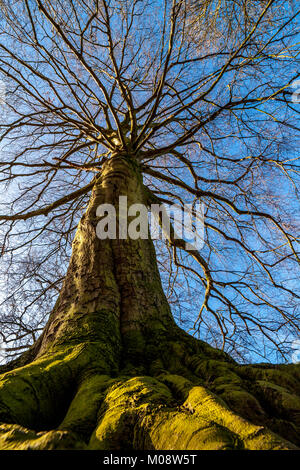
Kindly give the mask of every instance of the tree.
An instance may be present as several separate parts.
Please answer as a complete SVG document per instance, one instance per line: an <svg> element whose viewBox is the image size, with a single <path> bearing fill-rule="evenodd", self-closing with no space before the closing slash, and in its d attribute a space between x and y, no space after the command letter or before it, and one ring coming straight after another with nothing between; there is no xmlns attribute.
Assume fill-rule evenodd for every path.
<svg viewBox="0 0 300 470"><path fill-rule="evenodd" d="M2 257L8 276L9 291L1 319L3 339L14 341L11 352L26 351L1 368L0 397L0 440L2 449L291 449L299 446L300 372L298 364L240 365L227 352L239 356L275 346L284 357L289 348L288 340L299 332L297 271L299 267L297 224L299 166L296 153L297 99L291 100L291 87L297 79L296 2L237 0L170 1L106 0L18 0L1 2L0 72L6 86L6 118L1 123L2 141L2 186L9 189L2 204ZM150 236L137 238L121 237L101 239L97 234L98 208L107 203L116 209L118 229L121 225L119 196L126 196L128 204L205 203L205 242L202 250L191 249L172 227L159 259ZM195 307L201 295L201 305L191 327L200 339L187 333L175 322L161 282L157 259L161 264L161 275L169 274L170 300L175 314L185 275ZM63 272L76 228L68 270ZM50 315L40 336L40 328L51 309ZM52 299L59 293L52 310Z"/></svg>

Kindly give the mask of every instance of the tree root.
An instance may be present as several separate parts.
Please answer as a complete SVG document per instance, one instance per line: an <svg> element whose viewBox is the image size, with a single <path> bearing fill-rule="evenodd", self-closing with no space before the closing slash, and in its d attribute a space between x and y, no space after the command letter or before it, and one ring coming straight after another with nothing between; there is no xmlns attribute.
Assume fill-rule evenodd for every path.
<svg viewBox="0 0 300 470"><path fill-rule="evenodd" d="M187 336L183 335L180 342L176 340L169 342L164 354L143 368L130 369L129 363L116 374L101 357L101 348L95 344L84 344L48 353L30 364L0 376L0 450L10 449L25 450L30 449L143 450L206 450L247 449L251 450L300 449L300 365L256 366L239 366L225 354Z"/></svg>

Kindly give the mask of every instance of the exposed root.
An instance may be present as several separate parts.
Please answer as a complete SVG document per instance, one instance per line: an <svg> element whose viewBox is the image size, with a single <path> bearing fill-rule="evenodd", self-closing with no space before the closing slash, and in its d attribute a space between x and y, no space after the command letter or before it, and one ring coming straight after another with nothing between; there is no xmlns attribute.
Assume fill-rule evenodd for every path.
<svg viewBox="0 0 300 470"><path fill-rule="evenodd" d="M83 450L87 449L86 444L78 439L78 436L66 431L54 430L46 432L36 432L17 425L2 424L0 427L0 450L77 450Z"/></svg>
<svg viewBox="0 0 300 470"><path fill-rule="evenodd" d="M82 345L42 357L31 364L0 376L0 440L0 449L104 449L108 450L125 449L163 450L232 449L299 449L300 421L300 365L266 367L262 366L239 366L224 354L200 342L188 341L184 334L181 342L176 340L169 343L165 355L140 369L141 374L136 377L137 370L129 371L129 364L116 376L102 363L98 345Z"/></svg>
<svg viewBox="0 0 300 470"><path fill-rule="evenodd" d="M87 374L91 371L104 374L111 374L112 370L104 359L105 355L101 352L101 345L92 343L88 344L81 344L74 347L58 348L30 364L6 373L0 376L0 422L18 424L39 431L58 426L67 411L83 373Z"/></svg>

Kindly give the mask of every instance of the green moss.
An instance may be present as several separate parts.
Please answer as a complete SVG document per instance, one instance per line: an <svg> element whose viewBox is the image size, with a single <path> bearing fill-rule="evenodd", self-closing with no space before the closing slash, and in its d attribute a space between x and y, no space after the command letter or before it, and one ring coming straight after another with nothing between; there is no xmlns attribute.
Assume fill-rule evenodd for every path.
<svg viewBox="0 0 300 470"><path fill-rule="evenodd" d="M134 449L222 450L229 449L292 449L297 447L269 430L266 426L255 424L235 411L238 402L243 410L248 409L251 416L251 406L260 410L252 410L252 417L260 414L265 415L257 398L240 388L240 383L233 373L233 380L220 386L220 394L226 401L208 390L204 385L194 385L193 381L179 375L162 372L157 379L148 376L134 377L121 377L113 379L108 375L95 374L91 359L95 350L91 345L82 345L64 353L60 352L46 358L42 358L34 364L4 375L2 379L2 387L6 388L14 376L18 379L18 394L13 390L9 409L19 414L27 425L22 427L11 424L3 425L0 430L0 449L60 449L85 448L93 450ZM57 402L60 386L59 382L66 383L66 370L74 377L81 378L76 394L67 410L63 419L57 430L45 432L39 432L28 429L33 421L32 416L21 415L20 407L32 410L34 417L41 417L41 412L46 415L54 409L53 396ZM299 401L282 387L263 381L255 383L262 391L271 390L276 393L281 407L293 413L299 411ZM31 389L35 383L35 373L47 384L52 380L54 394L44 410L36 408L37 401ZM296 428L290 423L283 419L275 422L273 428L295 440L296 436ZM46 384L45 389L38 400L49 391ZM30 384L24 385L26 373ZM60 373L56 375L56 369L60 369ZM231 410L227 403L231 400Z"/></svg>
<svg viewBox="0 0 300 470"><path fill-rule="evenodd" d="M193 386L193 383L189 380L182 376L173 374L165 373L167 374L161 374L159 377L160 381L161 381L172 391L173 395L177 397L180 400L184 399L187 397L188 393Z"/></svg>
<svg viewBox="0 0 300 470"><path fill-rule="evenodd" d="M72 350L62 351L55 354L49 354L45 358L41 358L33 363L20 369L16 369L1 376L0 381L0 420L9 423L16 423L36 429L53 424L50 417L59 411L60 404L65 403L64 397L70 390L74 381L73 369L71 365L76 359L80 353L81 348L75 348Z"/></svg>
<svg viewBox="0 0 300 470"><path fill-rule="evenodd" d="M79 440L77 435L64 431L57 431L41 432L37 433L17 425L1 424L0 427L0 450L86 450L86 446L83 442Z"/></svg>
<svg viewBox="0 0 300 470"><path fill-rule="evenodd" d="M240 388L235 388L230 384L225 385L220 388L218 395L235 413L246 419L258 424L266 423L267 418L266 414L261 405L258 399L252 394L247 391Z"/></svg>
<svg viewBox="0 0 300 470"><path fill-rule="evenodd" d="M138 422L140 416L145 414L150 406L156 405L161 406L172 400L172 395L168 389L160 382L150 377L136 377L119 383L111 387L100 409L98 426L92 436L89 444L89 448L94 450L115 449L127 449L133 447L134 435L134 427Z"/></svg>
<svg viewBox="0 0 300 470"><path fill-rule="evenodd" d="M176 392L177 396L185 398L182 406L189 414L193 416L190 420L186 417L174 415L170 418L169 414L163 418L161 416L162 423L158 425L158 417L155 418L155 431L153 439L156 442L155 447L168 449L172 448L172 436L177 436L178 442L173 443L177 448L212 449L226 448L262 449L293 448L293 445L261 426L257 426L238 415L229 409L225 402L210 392L204 387L194 387L191 382L179 376L167 375L161 378L170 388ZM186 435L193 436L192 440L188 444ZM240 399L242 398L240 391L236 392ZM199 425L199 430L193 429ZM203 423L207 424L203 428ZM168 431L169 427L173 431ZM191 445L197 447L188 447ZM251 395L246 398L250 399ZM166 419L168 423L164 422Z"/></svg>
<svg viewBox="0 0 300 470"><path fill-rule="evenodd" d="M85 440L89 438L96 426L97 422L97 414L101 404L105 397L105 392L107 388L111 386L114 380L105 375L95 375L87 378L83 380L71 404L63 421L59 426L59 429L64 430L74 431Z"/></svg>
<svg viewBox="0 0 300 470"><path fill-rule="evenodd" d="M274 430L278 431L280 434L284 433L291 439L299 445L300 445L300 397L294 393L290 393L289 389L283 387L269 382L260 380L255 383L255 389L256 394L267 410L269 415L273 417L274 426Z"/></svg>
<svg viewBox="0 0 300 470"><path fill-rule="evenodd" d="M143 421L142 424L148 431L153 448L163 450L218 450L233 449L235 447L235 437L225 429L201 418L193 415L188 412L182 412L170 411L162 412L158 411L150 417L146 417Z"/></svg>
<svg viewBox="0 0 300 470"><path fill-rule="evenodd" d="M137 329L131 329L124 334L123 337L124 348L126 352L126 359L137 364L143 362L144 357L144 353L146 345L144 336L138 327Z"/></svg>
<svg viewBox="0 0 300 470"><path fill-rule="evenodd" d="M23 426L39 430L50 428L58 424L57 420L66 412L74 393L76 382L82 371L88 372L90 370L97 371L102 374L110 370L105 351L101 354L103 345L96 343L89 344L81 344L74 347L57 347L55 351L49 353L36 360L31 364L4 374L0 378L0 422L17 423Z"/></svg>
<svg viewBox="0 0 300 470"><path fill-rule="evenodd" d="M168 374L160 377L165 385L155 380L145 377L134 378L114 385L109 391L101 407L99 417L99 423L90 441L89 448L94 449L129 448L193 450L226 449L291 449L297 447L264 427L253 424L230 410L224 402L202 386L194 387L190 381L182 377ZM178 403L174 402L174 396Z"/></svg>

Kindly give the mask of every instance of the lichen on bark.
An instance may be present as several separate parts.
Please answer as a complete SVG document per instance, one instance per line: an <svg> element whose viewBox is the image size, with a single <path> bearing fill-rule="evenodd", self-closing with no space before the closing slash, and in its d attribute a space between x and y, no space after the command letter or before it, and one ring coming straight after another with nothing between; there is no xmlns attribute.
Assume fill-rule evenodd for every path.
<svg viewBox="0 0 300 470"><path fill-rule="evenodd" d="M140 170L137 163L124 155L116 155L104 164L102 173L95 183L89 205L79 224L73 244L71 260L61 292L42 335L32 350L12 365L12 371L6 365L0 378L0 449L110 449L292 449L300 447L300 365L249 366L239 365L226 354L188 335L176 325L162 287L154 249L151 239L98 239L96 232L98 206L103 203L113 204L118 214L119 196L128 196L128 205L147 202Z"/></svg>

